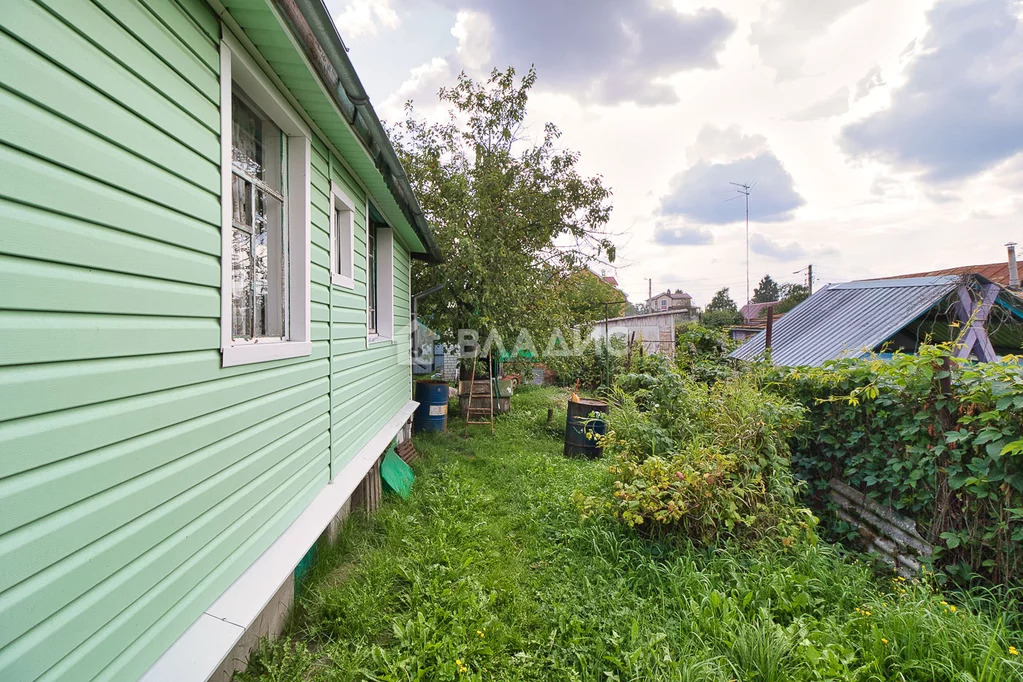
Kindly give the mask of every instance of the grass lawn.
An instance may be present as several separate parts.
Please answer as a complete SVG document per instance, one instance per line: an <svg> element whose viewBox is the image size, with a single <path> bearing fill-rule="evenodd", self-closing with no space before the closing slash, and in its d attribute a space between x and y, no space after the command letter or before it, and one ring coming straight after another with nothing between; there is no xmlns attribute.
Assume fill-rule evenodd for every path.
<svg viewBox="0 0 1023 682"><path fill-rule="evenodd" d="M335 550L320 558L299 599L300 605L289 634L259 651L243 678L263 680L829 680L1023 680L1013 643L1023 648L1017 604L1001 615L983 599L946 604L925 585L878 576L867 563L825 544L786 551L698 550L682 544L654 543L608 521L582 522L570 499L574 490L594 491L603 485L606 463L566 459L561 454L565 391L528 388L513 399L513 413L500 417L495 438L486 427L472 427L470 439L462 438L462 422L453 419L450 433L417 438L417 479L407 502L390 495L378 514L349 521ZM557 403L555 426L546 425L547 408Z"/></svg>

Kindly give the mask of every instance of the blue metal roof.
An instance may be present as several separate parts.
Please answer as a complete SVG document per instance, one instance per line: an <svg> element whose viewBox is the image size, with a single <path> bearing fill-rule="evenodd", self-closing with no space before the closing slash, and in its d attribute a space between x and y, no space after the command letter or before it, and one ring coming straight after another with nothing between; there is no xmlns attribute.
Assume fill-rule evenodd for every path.
<svg viewBox="0 0 1023 682"><path fill-rule="evenodd" d="M771 358L775 364L791 366L804 365L817 366L828 360L862 355L871 351L935 305L955 289L963 278L956 276L934 276L928 277L853 282L829 285L818 291L782 317L773 326ZM762 332L734 351L730 357L754 361L764 355L766 332Z"/></svg>

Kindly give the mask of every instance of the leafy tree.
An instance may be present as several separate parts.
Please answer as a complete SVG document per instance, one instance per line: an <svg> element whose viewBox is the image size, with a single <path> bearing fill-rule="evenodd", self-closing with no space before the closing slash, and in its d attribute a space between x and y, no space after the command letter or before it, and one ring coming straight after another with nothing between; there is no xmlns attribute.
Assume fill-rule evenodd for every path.
<svg viewBox="0 0 1023 682"><path fill-rule="evenodd" d="M729 288L725 287L715 293L711 301L705 308L706 312L724 311L737 312L738 308L736 304L731 298L729 294Z"/></svg>
<svg viewBox="0 0 1023 682"><path fill-rule="evenodd" d="M569 322L565 300L556 295L566 280L592 259L614 260L616 250L603 229L611 217L610 192L600 176L584 178L576 168L579 153L555 148L561 133L553 123L546 123L538 140L521 138L530 91L537 78L532 68L520 79L511 67L478 82L462 73L453 87L441 89L439 97L449 108L447 121L432 124L418 118L411 102L406 104L406 119L391 129L393 140L446 260L440 265L413 264L414 289L420 290L443 283L445 290L423 300L420 309L426 323L443 336L450 338L461 328L477 329L484 338L491 330L499 332L509 351L525 327L538 343L554 328Z"/></svg>
<svg viewBox="0 0 1023 682"><path fill-rule="evenodd" d="M625 294L614 286L595 274L591 270L584 268L563 279L559 291L559 295L567 309L570 324L583 324L603 319L605 315L605 303L613 302L615 304L606 306L607 317L618 317L624 315L627 307Z"/></svg>
<svg viewBox="0 0 1023 682"><path fill-rule="evenodd" d="M764 276L754 291L752 298L752 302L757 303L766 303L780 300L781 297L779 284L768 274Z"/></svg>
<svg viewBox="0 0 1023 682"><path fill-rule="evenodd" d="M775 313L784 313L789 311L795 307L810 295L808 287L802 284L786 284L781 286L781 298L779 303L775 308Z"/></svg>
<svg viewBox="0 0 1023 682"><path fill-rule="evenodd" d="M736 310L710 310L703 313L700 318L700 321L704 326L714 328L737 324L742 321L742 315Z"/></svg>

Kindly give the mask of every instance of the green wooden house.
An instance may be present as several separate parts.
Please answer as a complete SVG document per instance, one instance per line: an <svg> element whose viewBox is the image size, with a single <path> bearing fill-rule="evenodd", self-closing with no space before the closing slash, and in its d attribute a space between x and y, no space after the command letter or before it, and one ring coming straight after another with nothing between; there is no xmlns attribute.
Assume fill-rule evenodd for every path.
<svg viewBox="0 0 1023 682"><path fill-rule="evenodd" d="M410 358L410 260L440 257L412 191L321 0L9 0L0 16L0 680L198 680L227 675L247 643L286 609L294 568L345 509L391 442L406 435L412 409Z"/></svg>

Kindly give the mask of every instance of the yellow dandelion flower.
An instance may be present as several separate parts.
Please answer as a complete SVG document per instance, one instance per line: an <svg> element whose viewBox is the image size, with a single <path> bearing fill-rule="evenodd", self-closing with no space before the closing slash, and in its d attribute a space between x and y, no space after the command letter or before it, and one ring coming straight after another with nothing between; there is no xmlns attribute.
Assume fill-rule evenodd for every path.
<svg viewBox="0 0 1023 682"><path fill-rule="evenodd" d="M1017 656L1019 655L1019 651L1013 646L1009 646L1008 652L1010 655Z"/></svg>
<svg viewBox="0 0 1023 682"><path fill-rule="evenodd" d="M882 638L881 640L883 644L888 644L889 642L890 641L885 638Z"/></svg>
<svg viewBox="0 0 1023 682"><path fill-rule="evenodd" d="M957 612L955 611L957 610L955 605L949 605L949 610L953 613Z"/></svg>
<svg viewBox="0 0 1023 682"><path fill-rule="evenodd" d="M458 666L460 666L462 665L462 661L460 659L456 659L456 661L455 661Z"/></svg>

